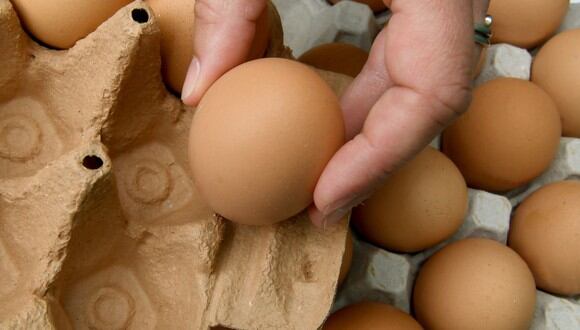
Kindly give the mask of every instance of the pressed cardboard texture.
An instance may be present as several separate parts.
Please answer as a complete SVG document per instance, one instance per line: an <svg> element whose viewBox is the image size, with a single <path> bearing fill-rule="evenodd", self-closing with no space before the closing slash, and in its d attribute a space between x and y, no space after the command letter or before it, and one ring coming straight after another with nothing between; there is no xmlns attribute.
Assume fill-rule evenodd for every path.
<svg viewBox="0 0 580 330"><path fill-rule="evenodd" d="M43 48L30 39L23 31L9 1L0 1L0 187L0 328L81 329L162 329L173 328L206 329L218 325L239 329L315 329L322 323L332 303L344 248L346 225L324 230L315 229L304 215L274 226L252 227L233 224L214 215L201 199L193 183L187 162L187 144L191 120L195 110L187 107L165 89L161 76L160 34L153 14L146 23L132 19L132 9L150 10L143 1L137 1L124 8L70 50L60 51ZM344 76L324 73L325 78L337 91L346 85ZM288 56L288 49L271 41L268 56ZM282 40L281 31L273 31L272 36Z"/></svg>

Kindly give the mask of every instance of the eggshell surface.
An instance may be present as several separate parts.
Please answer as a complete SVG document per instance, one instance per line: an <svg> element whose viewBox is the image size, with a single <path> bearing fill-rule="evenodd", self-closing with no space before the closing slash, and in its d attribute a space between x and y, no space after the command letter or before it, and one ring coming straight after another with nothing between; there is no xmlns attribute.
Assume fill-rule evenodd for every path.
<svg viewBox="0 0 580 330"><path fill-rule="evenodd" d="M337 97L323 79L314 71L305 65L291 60L268 58L245 63L228 72L213 85L203 97L192 124L190 139L190 162L195 182L202 195L214 211L228 219L243 224L263 225L285 220L305 209L312 202L315 185L326 164L344 142L344 125Z"/></svg>
<svg viewBox="0 0 580 330"><path fill-rule="evenodd" d="M147 2L152 8L160 27L162 37L161 42L162 68L164 79L167 85L174 91L180 93L182 89L189 66L194 56L195 6L196 0L147 0ZM255 59L263 56L268 45L269 10L265 10L257 21L256 34L247 59Z"/></svg>
<svg viewBox="0 0 580 330"><path fill-rule="evenodd" d="M564 136L573 137L580 137L580 88L580 49L580 29L564 31L548 41L541 49L534 60L532 68L532 81L538 85L548 93L553 98L557 105L562 121L562 132Z"/></svg>
<svg viewBox="0 0 580 330"><path fill-rule="evenodd" d="M374 244L392 251L401 252L416 252L435 245L449 237L460 227L466 214L468 200L466 183L457 167L444 154L428 146L412 160L389 177L383 186L376 191L373 196L354 211L353 216L353 225L361 235Z"/></svg>
<svg viewBox="0 0 580 330"><path fill-rule="evenodd" d="M344 74L355 78L362 70L368 58L368 53L361 49L352 45L343 43L330 43L315 47L303 54L299 59L299 61L313 66L317 68L330 71Z"/></svg>
<svg viewBox="0 0 580 330"><path fill-rule="evenodd" d="M518 207L513 218L509 234L509 245L526 261L533 273L538 287L549 292L562 295L580 295L580 181L562 181L545 186L532 194Z"/></svg>
<svg viewBox="0 0 580 330"><path fill-rule="evenodd" d="M442 148L444 153L458 166L470 187L495 192L504 192L526 184L546 170L554 159L559 145L561 130L560 118L555 103L547 93L531 82L510 78L500 78L485 83L474 90L472 102L467 112L443 132Z"/></svg>
<svg viewBox="0 0 580 330"><path fill-rule="evenodd" d="M499 330L528 329L531 323L535 307L536 293L533 276L525 262L510 248L489 239L473 238L455 242L447 246L428 259L420 271L416 281L413 294L415 314L419 322L428 329L465 330L490 329Z"/></svg>
<svg viewBox="0 0 580 330"><path fill-rule="evenodd" d="M518 0L491 0L490 3L488 13L493 16L493 24L492 29L493 33L492 40L493 43L508 43L523 48L532 48L541 44L551 37L556 31L562 22L566 14L569 4L569 0L530 0L526 1Z"/></svg>
<svg viewBox="0 0 580 330"><path fill-rule="evenodd" d="M386 304L371 302L363 302L348 306L336 312L329 317L322 328L322 330L357 330L361 329L368 330L419 330L423 329L419 323L409 315L399 310L392 306Z"/></svg>
<svg viewBox="0 0 580 330"><path fill-rule="evenodd" d="M101 24L116 13L119 9L132 2L132 0L109 0L105 1L93 0L54 0L50 1L44 0L11 0L26 29L35 37L39 40L48 45L55 48L64 49L72 47L77 41L85 37L96 29Z"/></svg>

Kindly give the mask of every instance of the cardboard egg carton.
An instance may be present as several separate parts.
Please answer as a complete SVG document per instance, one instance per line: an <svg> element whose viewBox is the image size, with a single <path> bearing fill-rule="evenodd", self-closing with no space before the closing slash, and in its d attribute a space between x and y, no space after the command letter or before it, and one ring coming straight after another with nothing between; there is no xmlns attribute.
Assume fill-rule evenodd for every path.
<svg viewBox="0 0 580 330"><path fill-rule="evenodd" d="M187 152L190 124L194 111L166 90L161 77L160 32L150 9L144 1L136 1L124 8L69 50L59 51L41 47L24 32L9 0L0 0L0 177L0 329L206 329L219 325L240 329L315 329L321 324L331 307L344 248L346 229L342 225L323 231L316 229L304 215L274 226L254 227L236 225L216 216L201 199L189 171ZM326 72L323 77L336 89L345 87L344 77ZM274 56L276 47L271 43L269 55Z"/></svg>
<svg viewBox="0 0 580 330"><path fill-rule="evenodd" d="M388 18L388 13L384 13L376 17L369 7L363 4L350 1L342 1L332 6L325 0L272 0L280 13L285 34L285 42L293 51L296 57L316 46L327 43L338 42L350 43L363 49L369 51L373 41L380 28Z"/></svg>

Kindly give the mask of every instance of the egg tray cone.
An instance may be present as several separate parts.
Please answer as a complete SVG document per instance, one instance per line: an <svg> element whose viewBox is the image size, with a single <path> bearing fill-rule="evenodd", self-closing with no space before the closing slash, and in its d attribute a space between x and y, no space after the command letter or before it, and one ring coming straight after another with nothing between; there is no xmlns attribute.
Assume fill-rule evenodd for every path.
<svg viewBox="0 0 580 330"><path fill-rule="evenodd" d="M0 1L0 329L206 329L218 325L239 329L315 329L322 323L332 304L346 236L346 224L323 231L314 228L304 215L274 226L254 227L236 225L215 215L202 201L193 183L187 160L189 129L194 110L185 106L164 87L160 73L160 34L153 16L144 2L137 1L122 9L90 35L66 51L48 50L30 39L20 26L17 16L8 0ZM143 23L143 10L149 13Z"/></svg>

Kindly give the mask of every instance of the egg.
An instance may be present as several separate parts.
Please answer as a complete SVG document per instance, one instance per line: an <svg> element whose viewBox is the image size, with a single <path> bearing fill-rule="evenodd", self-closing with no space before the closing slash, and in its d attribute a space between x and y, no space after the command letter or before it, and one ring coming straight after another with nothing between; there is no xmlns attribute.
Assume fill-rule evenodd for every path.
<svg viewBox="0 0 580 330"><path fill-rule="evenodd" d="M330 43L315 47L300 56L299 61L317 68L325 70L344 74L355 78L362 70L368 58L368 53L361 49L352 45L343 43Z"/></svg>
<svg viewBox="0 0 580 330"><path fill-rule="evenodd" d="M467 112L444 131L442 147L445 154L457 165L470 187L495 192L504 192L522 186L538 176L548 168L557 153L561 131L561 125L555 102L546 92L531 82L510 78L500 78L485 83L474 90L472 102Z"/></svg>
<svg viewBox="0 0 580 330"><path fill-rule="evenodd" d="M352 1L368 5L371 9L373 12L377 13L386 10L387 8L384 1L382 0L352 0ZM336 4L343 0L328 0L331 4Z"/></svg>
<svg viewBox="0 0 580 330"><path fill-rule="evenodd" d="M473 330L482 329L506 330L529 329L534 312L536 293L533 276L525 262L510 248L489 239L471 238L455 242L447 246L428 259L420 271L415 284L413 295L414 310L418 321L428 329L462 330L467 329Z"/></svg>
<svg viewBox="0 0 580 330"><path fill-rule="evenodd" d="M169 88L175 92L180 93L182 89L189 66L194 54L195 6L196 0L147 0L147 2L154 12L161 31L161 44L162 70L165 81ZM257 21L256 34L247 59L255 59L263 56L268 44L269 32L269 10L266 10Z"/></svg>
<svg viewBox="0 0 580 330"><path fill-rule="evenodd" d="M345 250L343 256L342 262L338 279L337 283L337 287L339 287L343 284L347 277L350 270L352 264L353 252L353 242L352 233L348 230L345 245Z"/></svg>
<svg viewBox="0 0 580 330"><path fill-rule="evenodd" d="M353 212L352 225L367 240L379 246L392 251L409 253L416 252L433 246L450 237L461 225L466 214L468 202L467 187L465 181L457 167L444 154L428 146L412 160L394 173L371 197Z"/></svg>
<svg viewBox="0 0 580 330"><path fill-rule="evenodd" d="M344 124L337 96L321 77L306 65L286 59L268 58L248 62L229 71L213 84L203 97L193 119L189 145L191 167L196 185L204 198L214 211L228 219L242 224L263 225L275 223L289 218L304 210L313 200L313 192L318 179L327 163L344 142L345 136Z"/></svg>
<svg viewBox="0 0 580 330"><path fill-rule="evenodd" d="M56 1L38 0L11 0L25 28L37 39L49 46L60 49L64 49L72 47L77 41L85 37L92 32L105 21L116 13L120 9L133 1L131 0L110 0L106 1L92 0L77 1L75 0L60 0Z"/></svg>
<svg viewBox="0 0 580 330"><path fill-rule="evenodd" d="M491 0L490 3L488 13L493 16L493 29L492 43L508 43L523 48L532 48L541 44L551 37L556 31L561 24L567 12L569 4L569 0L530 0L526 1L518 0Z"/></svg>
<svg viewBox="0 0 580 330"><path fill-rule="evenodd" d="M419 323L408 314L392 306L386 304L373 302L362 302L345 307L332 314L326 321L322 328L322 330L391 330L419 330L423 329Z"/></svg>
<svg viewBox="0 0 580 330"><path fill-rule="evenodd" d="M562 121L562 132L564 136L575 137L580 138L580 92L580 58L578 55L580 52L580 28L563 32L557 35L545 44L538 53L533 62L532 69L532 81L544 89L553 98L557 105Z"/></svg>
<svg viewBox="0 0 580 330"><path fill-rule="evenodd" d="M511 223L509 235L509 244L528 264L535 278L538 287L549 292L562 295L576 295L580 293L580 181L563 181L544 186L525 199L523 203L517 208Z"/></svg>

